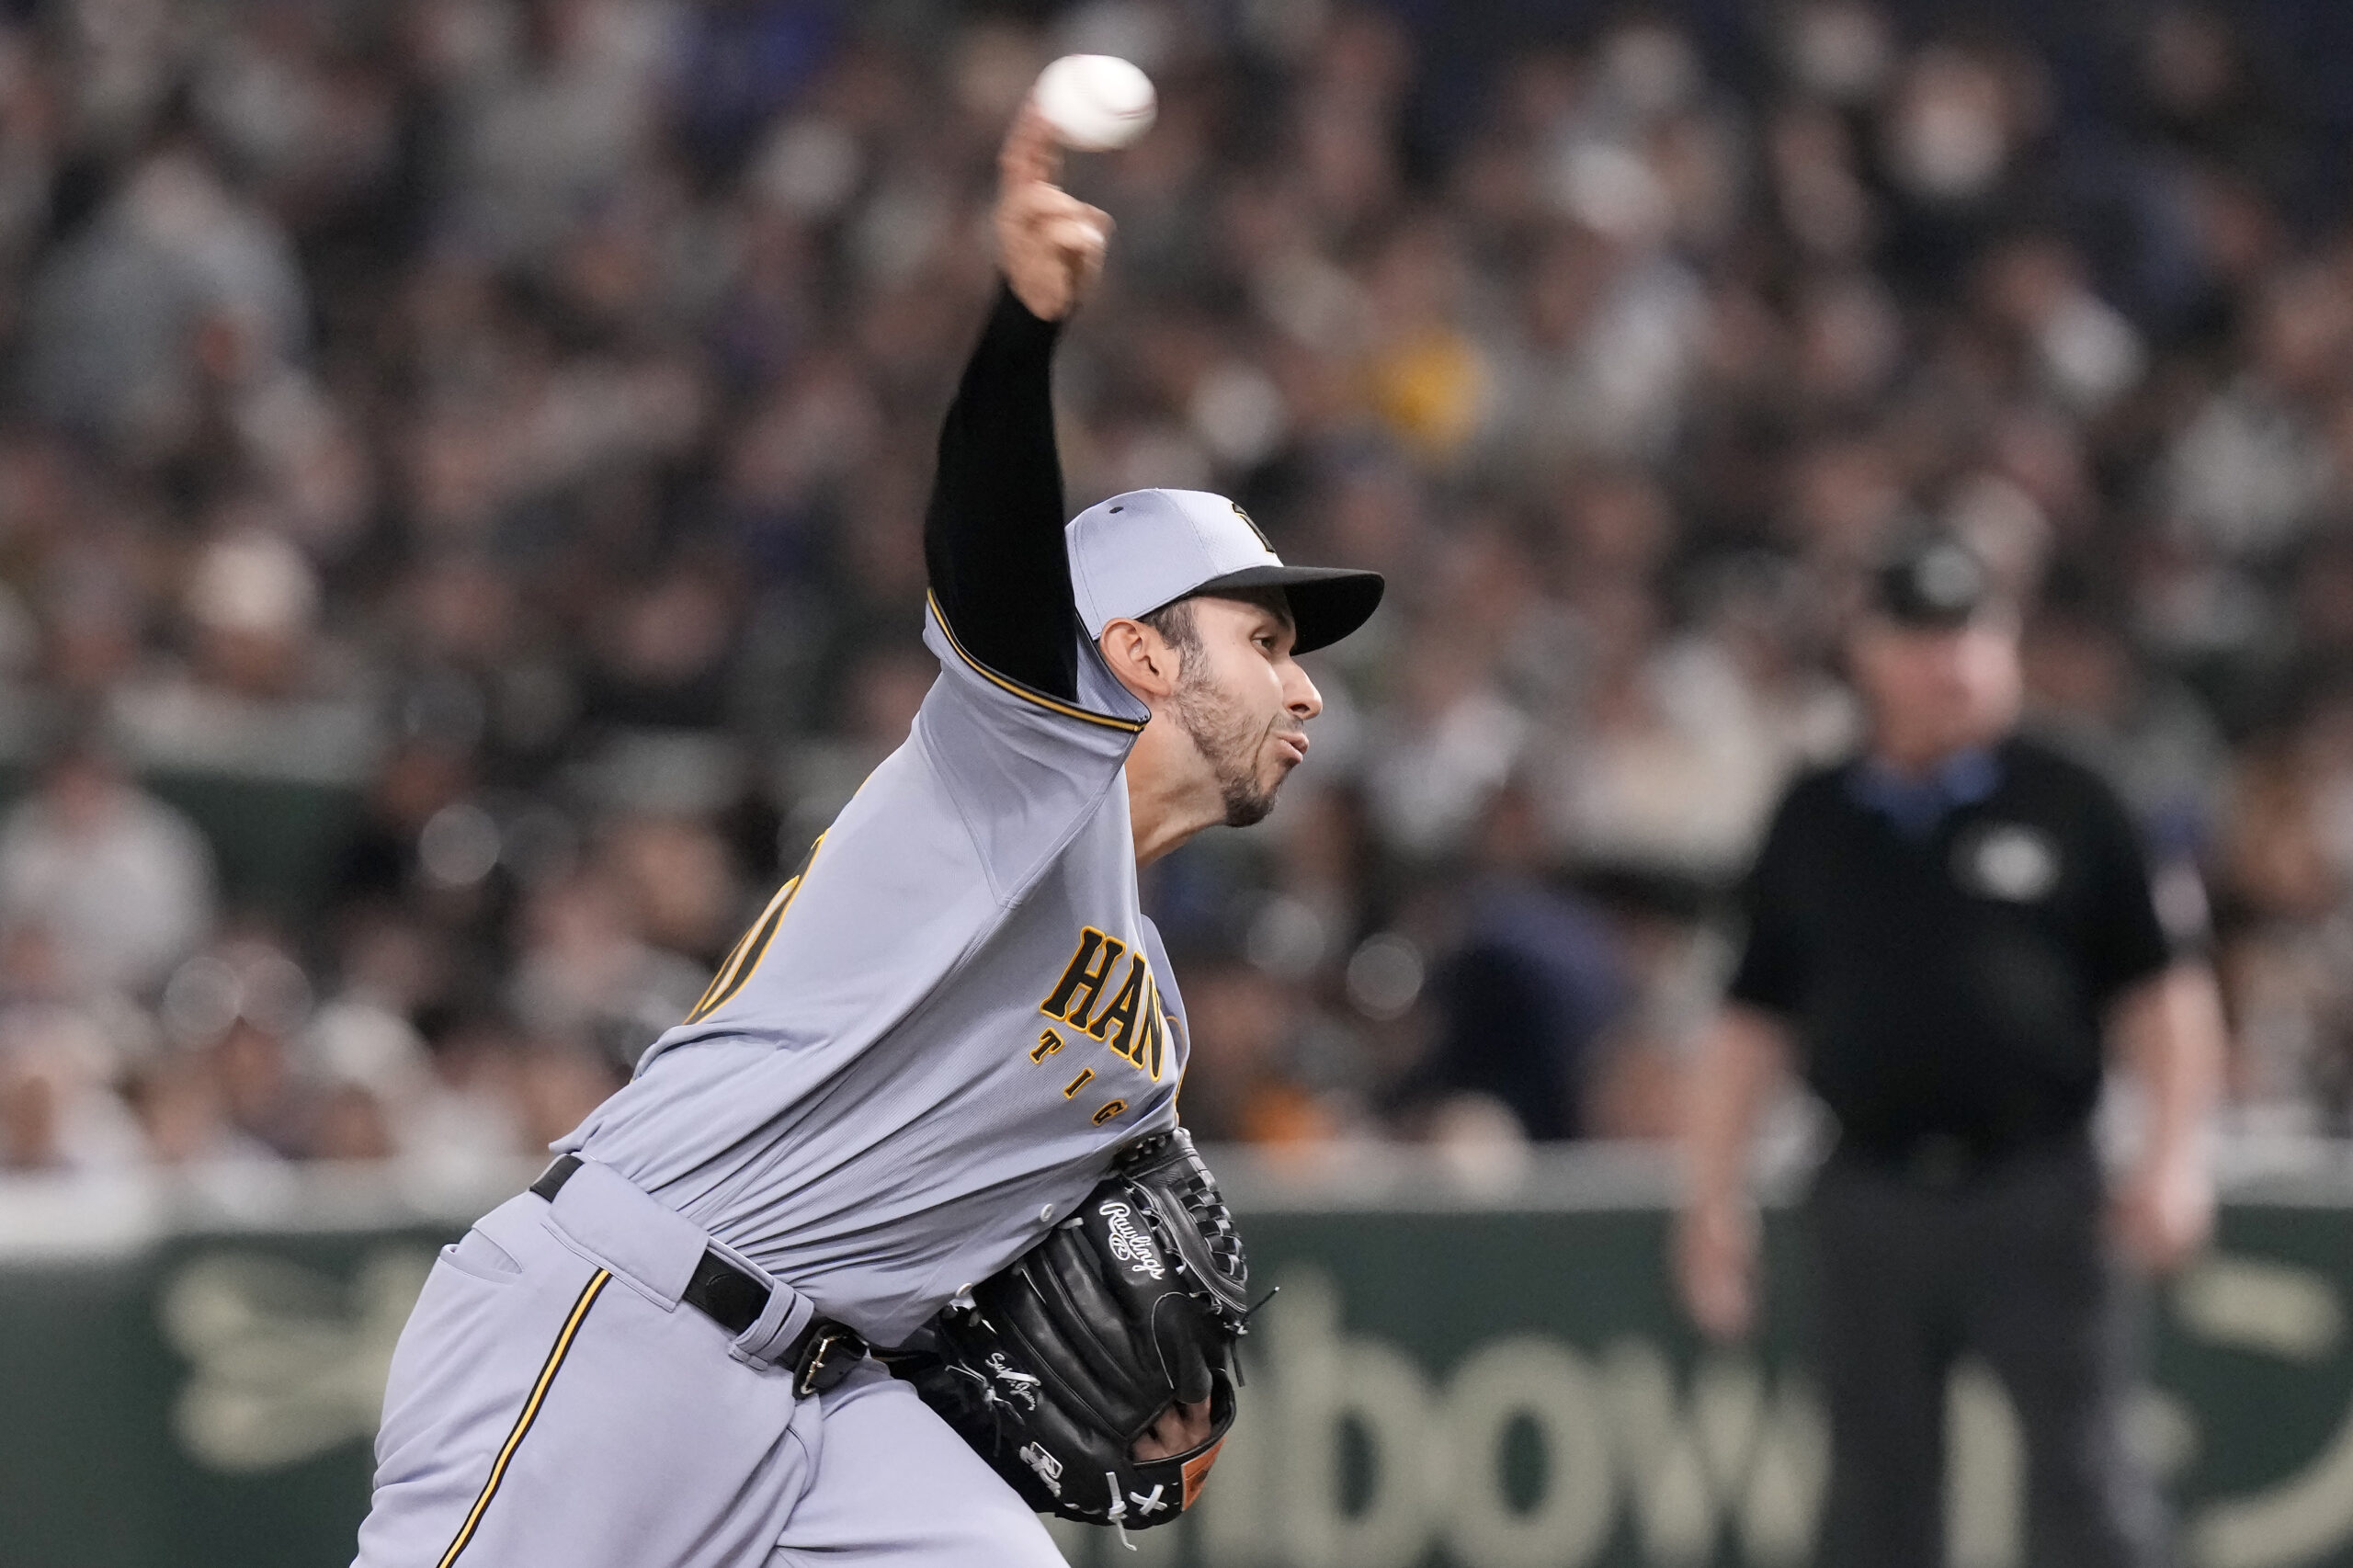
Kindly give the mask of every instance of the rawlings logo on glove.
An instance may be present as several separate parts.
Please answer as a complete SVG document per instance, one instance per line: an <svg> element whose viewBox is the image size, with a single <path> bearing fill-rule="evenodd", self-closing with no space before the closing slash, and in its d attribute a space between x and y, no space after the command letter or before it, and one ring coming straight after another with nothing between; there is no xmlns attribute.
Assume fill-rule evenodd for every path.
<svg viewBox="0 0 2353 1568"><path fill-rule="evenodd" d="M1107 1221L1108 1250L1114 1258L1130 1266L1131 1271L1146 1274L1154 1280L1163 1279L1166 1271L1160 1254L1148 1238L1138 1232L1131 1219L1131 1210L1126 1202L1116 1199L1105 1200L1096 1210Z"/></svg>

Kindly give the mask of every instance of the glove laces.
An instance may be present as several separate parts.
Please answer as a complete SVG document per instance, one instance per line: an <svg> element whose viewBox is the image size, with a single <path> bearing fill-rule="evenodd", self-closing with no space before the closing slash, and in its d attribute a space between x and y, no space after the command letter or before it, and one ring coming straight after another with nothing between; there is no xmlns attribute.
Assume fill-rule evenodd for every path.
<svg viewBox="0 0 2353 1568"><path fill-rule="evenodd" d="M1131 1551L1139 1550L1129 1537L1123 1523L1127 1510L1117 1472L1105 1471L1110 1500L1110 1506L1107 1514L1107 1520L1113 1528L1122 1547Z"/></svg>

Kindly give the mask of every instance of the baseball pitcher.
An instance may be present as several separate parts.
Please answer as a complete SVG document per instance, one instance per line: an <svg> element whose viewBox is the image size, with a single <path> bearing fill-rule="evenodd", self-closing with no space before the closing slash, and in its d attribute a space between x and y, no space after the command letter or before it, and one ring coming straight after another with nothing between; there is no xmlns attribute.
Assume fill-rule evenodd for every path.
<svg viewBox="0 0 2353 1568"><path fill-rule="evenodd" d="M1007 136L995 222L1005 283L944 423L925 537L932 597L924 635L942 667L906 742L880 766L745 933L690 1016L650 1050L632 1080L563 1141L548 1172L443 1253L399 1342L386 1395L372 1509L358 1538L363 1568L661 1568L800 1563L1031 1565L1059 1562L1037 1510L1134 1529L1175 1518L1197 1495L1234 1410L1230 1353L1248 1312L1245 1256L1215 1186L1176 1120L1188 1028L1165 951L1138 905L1137 869L1212 824L1256 822L1305 752L1321 698L1292 656L1353 631L1381 597L1377 574L1285 566L1237 506L1208 494L1152 490L1113 497L1064 524L1048 381L1057 330L1101 270L1108 220L1058 188L1053 140L1032 108Z"/></svg>

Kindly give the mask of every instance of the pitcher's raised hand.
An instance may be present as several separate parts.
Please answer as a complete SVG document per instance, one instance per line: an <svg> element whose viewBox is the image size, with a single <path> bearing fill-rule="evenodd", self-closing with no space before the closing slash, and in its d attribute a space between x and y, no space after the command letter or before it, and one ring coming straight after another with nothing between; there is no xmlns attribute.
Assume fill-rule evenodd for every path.
<svg viewBox="0 0 2353 1568"><path fill-rule="evenodd" d="M1025 102L1011 128L1000 153L1000 189L994 218L1001 266L1013 292L1032 313L1049 321L1068 315L1100 275L1112 223L1108 214L1069 195L1057 185L1063 156L1050 127L1033 104Z"/></svg>

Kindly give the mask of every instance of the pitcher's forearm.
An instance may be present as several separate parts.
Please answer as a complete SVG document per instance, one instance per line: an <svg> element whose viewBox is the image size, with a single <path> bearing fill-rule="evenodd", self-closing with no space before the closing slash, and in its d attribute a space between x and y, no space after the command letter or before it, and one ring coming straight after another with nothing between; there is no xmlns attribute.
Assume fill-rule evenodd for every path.
<svg viewBox="0 0 2353 1568"><path fill-rule="evenodd" d="M925 538L928 578L942 618L973 657L998 673L1067 701L1075 696L1076 619L1063 535L1063 494L1052 420L1050 369L1060 325L1033 316L1008 287L1001 287L986 327L968 363L942 428Z"/></svg>

